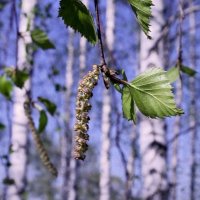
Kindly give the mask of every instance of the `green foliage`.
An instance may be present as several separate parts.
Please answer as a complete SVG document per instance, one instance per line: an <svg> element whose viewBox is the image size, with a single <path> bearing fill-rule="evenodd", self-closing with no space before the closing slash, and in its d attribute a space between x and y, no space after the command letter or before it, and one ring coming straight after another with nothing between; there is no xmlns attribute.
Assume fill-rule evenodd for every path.
<svg viewBox="0 0 200 200"><path fill-rule="evenodd" d="M171 91L172 88L166 75L166 72L159 68L152 68L143 73L134 79L130 84L125 87L125 93L126 97L122 98L123 104L123 110L126 110L127 114L127 119L129 119L132 111L135 118L135 110L130 106L134 106L134 101L141 112L146 116L152 118L162 118L170 116L180 115L184 112L176 107L173 95ZM126 106L126 101L128 102Z"/></svg>
<svg viewBox="0 0 200 200"><path fill-rule="evenodd" d="M0 122L0 131L5 129L5 125L4 124Z"/></svg>
<svg viewBox="0 0 200 200"><path fill-rule="evenodd" d="M124 86L122 90L122 103L123 113L124 117L128 120L133 120L135 124L136 123L136 119L135 104L133 97L132 91L130 87L128 86Z"/></svg>
<svg viewBox="0 0 200 200"><path fill-rule="evenodd" d="M55 48L54 44L50 41L46 33L40 29L37 28L32 31L31 32L31 37L34 43L38 46L44 50L49 49L53 49Z"/></svg>
<svg viewBox="0 0 200 200"><path fill-rule="evenodd" d="M121 88L119 83L113 83L112 81L112 83L114 87L118 92L122 93L123 89L122 91L122 88ZM127 81L128 80L126 74L124 70L123 69L117 72L122 75L123 80Z"/></svg>
<svg viewBox="0 0 200 200"><path fill-rule="evenodd" d="M39 124L38 133L42 133L45 129L48 122L48 119L45 111L43 110L40 111Z"/></svg>
<svg viewBox="0 0 200 200"><path fill-rule="evenodd" d="M188 75L193 77L194 76L195 76L197 72L191 68L187 67L188 66L181 65L181 66L180 70L184 73Z"/></svg>
<svg viewBox="0 0 200 200"><path fill-rule="evenodd" d="M89 11L85 5L79 0L61 0L60 2L59 17L61 17L66 25L71 27L76 31L77 31L83 36L90 42L93 44L94 44L97 42L97 38L95 30L94 22L92 17Z"/></svg>
<svg viewBox="0 0 200 200"><path fill-rule="evenodd" d="M57 82L54 86L56 91L59 92L65 92L66 91L66 87L65 86L58 83Z"/></svg>
<svg viewBox="0 0 200 200"><path fill-rule="evenodd" d="M13 88L12 83L8 80L7 80L5 76L0 76L0 93L4 95L7 99L10 99L11 97L11 93Z"/></svg>
<svg viewBox="0 0 200 200"><path fill-rule="evenodd" d="M15 184L15 180L8 177L7 177L3 179L3 184L5 185L9 185L10 186Z"/></svg>
<svg viewBox="0 0 200 200"><path fill-rule="evenodd" d="M38 99L46 108L48 112L52 115L54 115L56 111L57 107L54 103L47 99L42 97L38 97Z"/></svg>
<svg viewBox="0 0 200 200"><path fill-rule="evenodd" d="M112 83L114 87L118 92L122 93L122 87L121 89L120 84L116 83Z"/></svg>
<svg viewBox="0 0 200 200"><path fill-rule="evenodd" d="M180 70L179 72L179 68L177 66L173 67L166 72L167 77L170 82L171 83L177 80L178 76L179 77L180 71L188 75L192 77L195 76L195 75L197 72L191 68L187 67L183 65L180 66Z"/></svg>
<svg viewBox="0 0 200 200"><path fill-rule="evenodd" d="M25 83L27 79L28 81L29 76L28 72L25 70L21 70L17 69L17 70L13 68L6 68L6 70L5 70L7 75L8 75L16 86L20 88L24 88L23 87Z"/></svg>
<svg viewBox="0 0 200 200"><path fill-rule="evenodd" d="M149 35L150 28L149 30L150 23L151 13L152 0L128 0L136 16L138 22L141 28L148 38L152 38Z"/></svg>
<svg viewBox="0 0 200 200"><path fill-rule="evenodd" d="M170 82L171 83L175 82L179 76L179 71L178 67L175 66L175 67L170 68L166 73L166 75L167 77Z"/></svg>
<svg viewBox="0 0 200 200"><path fill-rule="evenodd" d="M1 0L0 5L0 11L4 9L4 8L8 2L9 1L3 0Z"/></svg>

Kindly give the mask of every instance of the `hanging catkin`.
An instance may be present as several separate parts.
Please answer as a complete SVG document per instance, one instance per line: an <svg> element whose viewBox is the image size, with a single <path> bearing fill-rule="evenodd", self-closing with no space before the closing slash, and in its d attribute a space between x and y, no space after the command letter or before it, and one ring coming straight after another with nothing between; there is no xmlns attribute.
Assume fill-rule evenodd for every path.
<svg viewBox="0 0 200 200"><path fill-rule="evenodd" d="M91 109L91 104L89 103L89 99L93 96L92 92L94 88L97 84L99 76L99 68L97 65L93 65L93 70L88 72L83 78L79 84L77 97L76 102L76 122L74 126L74 130L75 130L77 134L75 138L74 156L76 160L77 159L84 160L85 158L85 152L86 152L88 148L87 141L89 140L89 136L87 132L89 128L88 123L90 119L88 114Z"/></svg>
<svg viewBox="0 0 200 200"><path fill-rule="evenodd" d="M35 142L36 147L39 154L41 160L44 165L53 176L57 176L58 174L57 170L50 160L50 159L46 150L35 127L34 121L33 120L31 114L30 102L28 101L27 100L24 104L24 107L25 113L28 119L28 123L34 140Z"/></svg>

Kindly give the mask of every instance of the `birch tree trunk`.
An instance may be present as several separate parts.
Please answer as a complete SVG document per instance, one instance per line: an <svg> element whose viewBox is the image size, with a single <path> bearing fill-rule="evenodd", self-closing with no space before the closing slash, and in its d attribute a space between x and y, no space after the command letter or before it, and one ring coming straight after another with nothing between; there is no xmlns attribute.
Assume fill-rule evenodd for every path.
<svg viewBox="0 0 200 200"><path fill-rule="evenodd" d="M111 98L110 96L111 94L109 90L104 89L103 96L102 118L102 136L101 143L102 141L100 160L100 200L110 200L110 150L111 146L110 137L111 123L110 125L111 105ZM115 5L114 0L107 0L106 11L106 39L107 45L110 51L112 52L114 45L114 37L115 17Z"/></svg>
<svg viewBox="0 0 200 200"><path fill-rule="evenodd" d="M189 134L191 135L191 198L190 196L191 200L199 199L195 197L197 197L197 194L199 190L196 185L196 141L197 137L196 122L196 113L195 94L195 80L192 76L190 79L190 95L191 99L189 115L189 124L190 130L191 130ZM190 54L191 64L190 64L193 69L195 69L196 62L195 61L195 52L196 44L195 37L196 33L195 26L196 25L195 18L195 13L191 13L189 17L189 21L190 33L189 35L190 39ZM190 6L194 5L193 4L193 0L190 0Z"/></svg>
<svg viewBox="0 0 200 200"><path fill-rule="evenodd" d="M24 112L23 104L26 99L26 93L24 89L15 88L14 93L14 99L12 125L12 133L11 138L12 150L14 151L10 156L11 166L9 170L9 177L15 181L14 185L9 187L7 191L7 199L12 200L19 200L21 199L26 187L26 182L27 160L27 146L28 138L27 123L27 119ZM33 9L36 4L37 0L28 1L30 0L23 0L21 6L21 10L19 26L19 32L21 36L18 41L18 61L17 65L19 69L23 69L29 67L30 69L30 65L27 60L27 53L26 48L27 44L32 43L31 39L30 34L27 30L27 26L30 20L32 27L34 18ZM30 79L25 86L25 87L28 92L30 89Z"/></svg>
<svg viewBox="0 0 200 200"><path fill-rule="evenodd" d="M66 94L66 108L65 106L66 112L66 129L64 134L61 138L61 163L62 193L62 199L65 200L68 198L70 189L69 189L70 169L71 152L72 148L72 130L70 126L71 118L71 102L72 94L73 78L73 74L74 54L74 48L73 44L74 38L74 32L70 27L69 32L69 39L67 48L68 52L68 55L66 69L66 76L65 74L66 81L66 85L67 89Z"/></svg>
<svg viewBox="0 0 200 200"><path fill-rule="evenodd" d="M127 168L128 176L126 182L126 190L125 192L126 200L131 200L132 198L132 189L134 182L134 174L135 154L136 136L136 132L135 128L134 128L131 133L130 137L131 145L131 152L129 156L127 164Z"/></svg>
<svg viewBox="0 0 200 200"><path fill-rule="evenodd" d="M142 161L141 166L141 170L143 182L142 197L144 199L158 200L162 200L166 199L167 180L166 171L166 145L164 127L164 123L162 120L158 120L154 119L152 120L142 116L140 124L140 144ZM153 66L160 67L164 66L163 59L163 52L164 54L163 45L163 41L160 42L157 47L152 50L150 49L155 43L159 37L159 33L161 32L161 28L164 22L163 12L164 6L164 2L161 0L154 0L153 3L154 4L152 14L153 12L153 18L151 22L151 32L152 40L148 40L145 35L141 33L140 59L140 71L142 72L148 68Z"/></svg>
<svg viewBox="0 0 200 200"><path fill-rule="evenodd" d="M178 185L177 176L177 171L179 162L178 161L178 137L181 132L181 118L180 116L176 116L173 127L174 135L175 139L172 144L172 167L171 171L172 171L170 179L171 179L170 183L171 187L170 192L170 199L171 199L175 200L180 198L179 195L180 194L184 196L186 194L182 192L184 191L178 190L178 186L181 184ZM183 7L183 1L180 0L178 6L179 4L179 10L180 14L179 19L179 34L178 47L178 51L177 66L179 69L180 71L180 65L182 65L182 37L183 17L182 11ZM175 85L176 91L176 98L177 106L181 108L181 104L183 96L182 88L182 84L181 75L178 80L176 82L176 87Z"/></svg>

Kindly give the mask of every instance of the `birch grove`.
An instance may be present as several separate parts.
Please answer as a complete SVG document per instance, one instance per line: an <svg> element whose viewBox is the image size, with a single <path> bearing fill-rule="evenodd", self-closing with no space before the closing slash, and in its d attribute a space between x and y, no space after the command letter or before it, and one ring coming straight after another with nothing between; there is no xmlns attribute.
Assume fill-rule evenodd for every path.
<svg viewBox="0 0 200 200"><path fill-rule="evenodd" d="M126 1L118 0L75 0L43 1L31 0L12 1L0 0L0 200L97 200L199 200L200 196L200 114L200 96L199 92L200 84L200 43L199 36L200 2L192 0L177 0L173 1L155 0L130 0Z"/></svg>

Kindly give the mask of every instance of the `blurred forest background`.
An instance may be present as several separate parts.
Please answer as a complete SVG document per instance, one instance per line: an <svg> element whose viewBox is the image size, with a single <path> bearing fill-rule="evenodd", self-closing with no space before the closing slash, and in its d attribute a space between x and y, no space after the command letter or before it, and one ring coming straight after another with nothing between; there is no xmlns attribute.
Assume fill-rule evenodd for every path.
<svg viewBox="0 0 200 200"><path fill-rule="evenodd" d="M107 200L200 200L200 101L199 97L200 85L200 0L153 0L154 5L152 9L153 15L150 28L152 40L148 40L141 31L130 7L125 0L100 0L101 19L106 59L109 65L117 69L125 68L129 81L133 80L135 76L152 66L161 67L168 70L175 66L179 66L180 78L173 83L173 90L177 105L183 109L185 114L179 117L174 117L163 120L152 120L139 114L136 125L123 119L120 94L112 87L106 90L101 77L93 93L92 108L90 112L89 147L85 161L75 161L72 156L75 115L75 108L77 88L80 79L91 69L93 64L98 64L100 59L98 46L92 46L71 29L66 28L62 20L58 17L59 1L47 0L0 0L0 200L7 200ZM58 178L52 177L41 162L34 143L23 108L27 90L35 106L32 110L32 114L35 124L41 131L40 135L52 161L58 169ZM26 89L16 88L8 76L9 72L16 69L26 69L30 78L26 82ZM34 31L48 35L49 41L44 45L34 38ZM84 4L90 9L94 17L94 1L83 0ZM19 79L27 79L27 73L21 73ZM45 116L49 117L47 127L43 130L47 120Z"/></svg>

